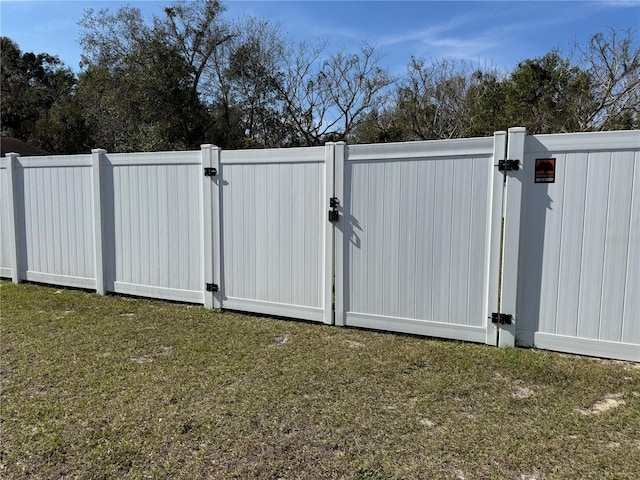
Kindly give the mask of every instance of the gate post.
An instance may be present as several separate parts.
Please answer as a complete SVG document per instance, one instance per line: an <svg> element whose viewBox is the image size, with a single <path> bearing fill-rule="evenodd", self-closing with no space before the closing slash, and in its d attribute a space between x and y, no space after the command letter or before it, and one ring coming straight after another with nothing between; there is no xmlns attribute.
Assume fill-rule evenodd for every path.
<svg viewBox="0 0 640 480"><path fill-rule="evenodd" d="M504 179L502 173L497 170L494 165L506 155L507 132L498 130L494 135L494 149L492 162L489 173L489 184L492 190L488 199L489 205L488 211L491 216L490 220L487 224L488 247L487 263L488 281L486 281L484 294L485 304L484 312L489 319L493 312L499 311L500 294L499 290L500 284L502 225L504 185ZM486 336L486 344L494 346L498 345L498 327L487 319Z"/></svg>
<svg viewBox="0 0 640 480"><path fill-rule="evenodd" d="M503 246L500 312L514 317L513 322L500 325L499 340L499 347L515 346L516 336L516 324L518 320L515 316L516 315L519 247L522 189L525 176L524 148L526 132L526 127L513 127L508 129L508 138L507 159L520 161L518 170L505 171L506 179L504 205L504 223Z"/></svg>
<svg viewBox="0 0 640 480"><path fill-rule="evenodd" d="M220 169L220 148L210 144L201 145L203 174L202 205L202 247L203 277L204 307L209 308L221 308L221 304L220 239L220 211L219 192L221 170Z"/></svg>
<svg viewBox="0 0 640 480"><path fill-rule="evenodd" d="M344 179L345 171L345 163L347 152L347 145L344 141L335 143L334 160L334 195L338 200L337 209L339 213L339 218L337 223L332 225L332 229L334 233L334 262L335 266L333 275L334 279L335 315L335 326L345 326L344 313L344 297L345 293L344 284L344 229L346 224L348 212L345 209L346 204Z"/></svg>

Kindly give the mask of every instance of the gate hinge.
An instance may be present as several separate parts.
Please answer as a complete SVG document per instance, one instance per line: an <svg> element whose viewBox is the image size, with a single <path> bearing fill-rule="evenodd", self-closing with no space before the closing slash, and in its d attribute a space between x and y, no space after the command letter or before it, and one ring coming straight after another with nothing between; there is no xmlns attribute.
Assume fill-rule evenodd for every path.
<svg viewBox="0 0 640 480"><path fill-rule="evenodd" d="M328 213L328 218L329 222L335 222L339 221L339 213L337 209L340 203L338 198L336 197L331 197L330 200L329 205L331 209Z"/></svg>
<svg viewBox="0 0 640 480"><path fill-rule="evenodd" d="M204 170L204 176L210 177L211 176L216 176L217 174L217 169L212 167L205 167Z"/></svg>
<svg viewBox="0 0 640 480"><path fill-rule="evenodd" d="M211 283L207 283L206 286L206 291L211 292L218 292L219 288L217 284Z"/></svg>
<svg viewBox="0 0 640 480"><path fill-rule="evenodd" d="M503 160L499 160L497 165L494 166L497 166L499 171L506 171L519 170L520 166L520 161L518 160L505 159Z"/></svg>
<svg viewBox="0 0 640 480"><path fill-rule="evenodd" d="M510 314L508 314L493 312L489 318L491 319L492 323L497 324L503 325L506 324L512 324L512 320L513 316Z"/></svg>

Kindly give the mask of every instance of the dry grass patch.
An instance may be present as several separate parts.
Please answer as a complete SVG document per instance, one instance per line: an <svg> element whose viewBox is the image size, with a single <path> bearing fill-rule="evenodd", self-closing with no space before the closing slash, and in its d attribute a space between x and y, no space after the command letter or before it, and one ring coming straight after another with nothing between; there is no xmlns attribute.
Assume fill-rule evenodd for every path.
<svg viewBox="0 0 640 480"><path fill-rule="evenodd" d="M83 292L1 282L0 367L0 476L4 478L161 478L258 478L351 479L478 478L491 479L600 478L633 479L640 469L640 371L635 365L528 350L506 349L209 311L201 307L111 296L103 297ZM617 402L616 407L586 416L603 400Z"/></svg>

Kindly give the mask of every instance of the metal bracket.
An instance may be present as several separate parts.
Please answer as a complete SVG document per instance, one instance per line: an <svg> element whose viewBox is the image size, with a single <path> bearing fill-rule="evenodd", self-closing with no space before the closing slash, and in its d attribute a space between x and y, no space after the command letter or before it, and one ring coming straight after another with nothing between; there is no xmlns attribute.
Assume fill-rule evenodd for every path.
<svg viewBox="0 0 640 480"><path fill-rule="evenodd" d="M212 176L216 176L217 174L217 169L212 167L205 167L204 170L204 176L210 177Z"/></svg>
<svg viewBox="0 0 640 480"><path fill-rule="evenodd" d="M513 316L510 314L508 314L493 312L489 318L491 319L492 323L497 324L503 325L506 324L512 324L512 320Z"/></svg>
<svg viewBox="0 0 640 480"><path fill-rule="evenodd" d="M499 171L508 171L519 170L520 168L520 161L518 160L505 159L503 160L499 160L497 165L494 166L497 166Z"/></svg>
<svg viewBox="0 0 640 480"><path fill-rule="evenodd" d="M207 283L206 286L206 291L211 292L218 292L219 288L217 284L209 283Z"/></svg>
<svg viewBox="0 0 640 480"><path fill-rule="evenodd" d="M333 223L339 221L339 217L340 217L339 213L337 209L340 203L338 198L336 197L331 197L329 203L329 205L331 209L328 213L328 220Z"/></svg>

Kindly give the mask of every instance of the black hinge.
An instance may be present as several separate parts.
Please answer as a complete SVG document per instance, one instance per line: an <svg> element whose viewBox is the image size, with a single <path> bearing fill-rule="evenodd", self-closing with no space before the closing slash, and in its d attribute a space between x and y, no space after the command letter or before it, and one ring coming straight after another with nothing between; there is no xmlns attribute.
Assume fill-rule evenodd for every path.
<svg viewBox="0 0 640 480"><path fill-rule="evenodd" d="M493 312L489 318L491 319L492 323L497 324L503 325L506 324L512 324L512 318L513 318L511 314L508 314Z"/></svg>
<svg viewBox="0 0 640 480"><path fill-rule="evenodd" d="M339 221L339 213L337 209L340 203L338 198L336 197L331 197L330 200L329 205L331 209L328 213L328 220L333 223Z"/></svg>
<svg viewBox="0 0 640 480"><path fill-rule="evenodd" d="M505 159L503 160L499 160L498 164L495 166L498 166L498 170L501 171L508 171L519 170L520 165L520 161L518 160Z"/></svg>
<svg viewBox="0 0 640 480"><path fill-rule="evenodd" d="M219 288L217 284L209 283L207 283L206 286L206 291L211 292L218 292Z"/></svg>
<svg viewBox="0 0 640 480"><path fill-rule="evenodd" d="M205 167L204 170L204 176L208 176L208 177L217 175L217 169L212 167Z"/></svg>

